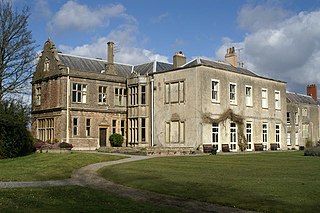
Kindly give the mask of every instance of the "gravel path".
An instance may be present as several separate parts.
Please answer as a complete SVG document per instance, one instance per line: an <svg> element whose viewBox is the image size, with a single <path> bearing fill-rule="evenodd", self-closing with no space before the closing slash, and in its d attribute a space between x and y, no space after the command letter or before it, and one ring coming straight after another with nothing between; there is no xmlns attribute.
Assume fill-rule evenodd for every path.
<svg viewBox="0 0 320 213"><path fill-rule="evenodd" d="M185 212L226 212L230 213L251 212L254 211L246 211L239 209L203 202L191 200L188 200L176 197L143 190L131 188L108 181L98 175L98 170L106 166L114 165L129 162L148 159L152 157L146 156L129 156L131 157L118 160L93 164L83 167L73 173L70 179L63 180L49 181L20 182L0 182L0 188L36 187L60 186L77 185L92 188L109 192L138 201L142 201L157 206L168 208L173 208Z"/></svg>

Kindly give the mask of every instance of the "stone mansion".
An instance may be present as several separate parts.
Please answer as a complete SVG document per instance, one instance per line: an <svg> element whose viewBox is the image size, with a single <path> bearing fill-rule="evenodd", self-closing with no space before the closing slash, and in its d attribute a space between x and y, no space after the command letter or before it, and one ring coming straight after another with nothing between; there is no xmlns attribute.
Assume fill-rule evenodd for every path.
<svg viewBox="0 0 320 213"><path fill-rule="evenodd" d="M233 47L228 50L224 62L217 62L199 58L187 62L186 58L181 51L173 55L173 64L156 61L137 65L114 63L114 44L110 41L107 46L108 52L107 60L81 57L60 53L55 47L54 43L49 38L45 43L32 80L32 132L35 137L44 141L63 141L73 144L75 150L94 150L100 147L111 146L108 139L111 134L116 133L122 134L126 140L123 146L198 149L206 151L206 147L216 147L218 151L231 151L235 152L240 150L238 144L242 138L245 142L245 150L249 151L260 150L286 150L290 148L298 148L305 145L306 140L318 141L319 137L319 103L316 97L307 96L286 92L286 82L265 77L238 66L237 56ZM228 112L230 116L222 119ZM241 118L240 122L232 118ZM315 88L310 86L310 91Z"/></svg>

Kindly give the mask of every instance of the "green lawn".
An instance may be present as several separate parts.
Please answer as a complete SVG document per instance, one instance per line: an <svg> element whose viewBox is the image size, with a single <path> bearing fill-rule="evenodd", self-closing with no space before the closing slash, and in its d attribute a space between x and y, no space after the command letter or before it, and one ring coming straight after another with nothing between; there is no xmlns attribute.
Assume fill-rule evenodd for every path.
<svg viewBox="0 0 320 213"><path fill-rule="evenodd" d="M7 189L0 189L0 212L8 212L12 213L17 212L61 212L59 213L68 212L91 212L147 212L176 212L175 210L163 209L142 202L138 202L128 199L123 198L97 190L75 186L69 186L67 187L57 187L35 188Z"/></svg>
<svg viewBox="0 0 320 213"><path fill-rule="evenodd" d="M115 160L122 158L123 157L98 154L91 154L75 152L70 153L72 154L65 154L37 153L27 156L17 158L0 160L0 181L33 181L56 180L69 178L74 170L93 163Z"/></svg>
<svg viewBox="0 0 320 213"><path fill-rule="evenodd" d="M248 209L266 212L320 212L320 157L307 157L303 156L303 152L291 152L275 153L266 153L256 154L189 156L156 158L108 167L100 171L104 177L115 182L132 187L188 198L230 206L234 206L244 209Z"/></svg>

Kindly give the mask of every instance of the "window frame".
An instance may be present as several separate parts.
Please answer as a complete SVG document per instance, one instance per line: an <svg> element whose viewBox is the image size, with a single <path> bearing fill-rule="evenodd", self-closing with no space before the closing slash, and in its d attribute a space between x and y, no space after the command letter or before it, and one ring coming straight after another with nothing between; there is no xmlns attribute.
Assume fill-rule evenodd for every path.
<svg viewBox="0 0 320 213"><path fill-rule="evenodd" d="M229 100L230 104L235 105L237 104L237 84L232 82L230 82L229 85ZM234 86L234 92L231 91L231 86ZM231 95L233 94L234 95L234 99L231 99Z"/></svg>
<svg viewBox="0 0 320 213"><path fill-rule="evenodd" d="M252 121L248 121L247 123L246 121L246 132L247 146L246 150L248 151L252 151L253 149L253 145L252 141L253 135L253 130L252 132L253 128ZM247 126L250 125L250 127Z"/></svg>
<svg viewBox="0 0 320 213"><path fill-rule="evenodd" d="M215 147L217 151L219 148L219 142L220 140L219 135L220 137L219 131L220 133L219 123L212 123L212 144L214 149Z"/></svg>
<svg viewBox="0 0 320 213"><path fill-rule="evenodd" d="M73 126L72 130L72 134L73 136L77 136L81 135L79 133L79 120L81 120L77 117L73 117L72 122L72 128ZM75 123L76 120L76 125Z"/></svg>
<svg viewBox="0 0 320 213"><path fill-rule="evenodd" d="M83 104L87 103L87 89L88 85L83 83L72 82L72 103L83 103ZM80 86L80 91L79 89Z"/></svg>
<svg viewBox="0 0 320 213"><path fill-rule="evenodd" d="M234 122L230 122L230 151L235 152L237 151L237 136L238 138L237 132L237 128L238 128L236 123Z"/></svg>
<svg viewBox="0 0 320 213"><path fill-rule="evenodd" d="M281 94L279 90L275 90L274 92L275 98L275 109L277 110L281 110Z"/></svg>
<svg viewBox="0 0 320 213"><path fill-rule="evenodd" d="M281 148L280 147L281 141L281 126L280 124L276 124L275 127L275 141L277 145L277 149Z"/></svg>
<svg viewBox="0 0 320 213"><path fill-rule="evenodd" d="M108 104L108 100L107 96L108 92L108 87L106 86L99 85L98 88L98 104L102 105L106 105Z"/></svg>
<svg viewBox="0 0 320 213"><path fill-rule="evenodd" d="M268 109L268 89L264 88L262 88L261 91L261 105L263 109ZM264 91L265 93L265 98L264 95Z"/></svg>
<svg viewBox="0 0 320 213"><path fill-rule="evenodd" d="M211 79L211 101L214 103L219 103L220 101L220 80L215 79ZM216 93L216 98L214 98L214 93ZM216 83L216 87L215 86L214 88L214 83ZM215 89L215 87L216 88L216 92Z"/></svg>
<svg viewBox="0 0 320 213"><path fill-rule="evenodd" d="M267 134L269 134L268 127L268 123L264 122L263 124L262 122L262 138L263 150L267 150L268 148L268 139L269 135ZM265 127L267 128L264 128Z"/></svg>
<svg viewBox="0 0 320 213"><path fill-rule="evenodd" d="M245 102L247 107L252 107L253 105L253 90L251 85L245 85ZM247 95L247 88L251 89L250 90L250 96ZM249 98L249 104L248 101L248 96Z"/></svg>
<svg viewBox="0 0 320 213"><path fill-rule="evenodd" d="M89 137L91 136L91 118L86 118L86 136Z"/></svg>

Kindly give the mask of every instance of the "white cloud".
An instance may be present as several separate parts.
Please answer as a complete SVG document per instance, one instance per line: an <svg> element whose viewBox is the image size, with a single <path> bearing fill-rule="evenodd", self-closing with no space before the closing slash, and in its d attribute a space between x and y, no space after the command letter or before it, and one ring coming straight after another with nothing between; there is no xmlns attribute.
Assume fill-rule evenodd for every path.
<svg viewBox="0 0 320 213"><path fill-rule="evenodd" d="M137 32L137 28L133 25L120 25L116 30L112 31L109 35L105 37L101 37L97 39L92 43L76 47L72 47L61 45L60 44L59 48L62 52L75 55L90 57L95 58L101 58L105 59L107 55L107 41L114 41L116 46L115 49L115 61L120 63L131 64L135 65L152 61L156 60L164 62L168 62L168 57L158 54L154 53L153 51L142 48L134 47L138 43L136 36Z"/></svg>
<svg viewBox="0 0 320 213"><path fill-rule="evenodd" d="M265 28L269 28L274 26L289 16L290 12L286 11L281 8L270 5L259 5L255 6L249 5L245 5L240 11L238 15L238 22L240 27L247 30L254 31Z"/></svg>
<svg viewBox="0 0 320 213"><path fill-rule="evenodd" d="M52 19L48 24L48 30L52 32L59 31L57 32L72 31L88 32L97 27L108 26L111 18L119 17L127 20L128 21L135 21L134 18L126 14L124 6L120 4L114 5L110 5L102 6L96 9L90 9L87 5L83 5L78 3L74 1L69 1L63 5L57 13L55 13Z"/></svg>
<svg viewBox="0 0 320 213"><path fill-rule="evenodd" d="M320 62L320 11L314 11L312 12L302 12L281 21L276 24L271 25L267 28L260 28L246 35L245 40L238 42L234 42L229 39L225 39L222 46L216 52L216 58L223 58L227 48L233 46L239 49L243 48L240 54L241 60L245 62L247 68L252 70L262 75L281 80L287 81L289 89L299 88L304 88L304 85L312 83L320 83L320 76L319 72Z"/></svg>
<svg viewBox="0 0 320 213"><path fill-rule="evenodd" d="M169 13L167 11L166 13L160 14L160 15L156 17L152 17L151 19L151 23L155 24L160 23L164 20L168 18L169 17Z"/></svg>
<svg viewBox="0 0 320 213"><path fill-rule="evenodd" d="M48 19L46 18L50 18L52 16L52 12L50 8L49 4L47 0L36 0L34 5L35 9L35 13L38 17Z"/></svg>

